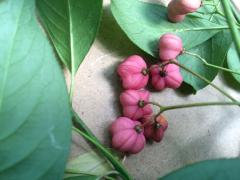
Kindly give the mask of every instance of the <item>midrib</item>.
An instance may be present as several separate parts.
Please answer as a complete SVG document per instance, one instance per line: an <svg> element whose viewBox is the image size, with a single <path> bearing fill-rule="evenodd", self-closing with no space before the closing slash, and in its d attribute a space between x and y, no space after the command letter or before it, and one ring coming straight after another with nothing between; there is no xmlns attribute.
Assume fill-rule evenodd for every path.
<svg viewBox="0 0 240 180"><path fill-rule="evenodd" d="M70 52L71 50L70 56L71 60L70 58L71 62L71 73L73 73L74 74L76 70L75 67L75 63L74 50L73 37L72 30L73 24L72 26L71 12L70 14L71 10L70 0L68 0L68 8L69 28L70 44Z"/></svg>

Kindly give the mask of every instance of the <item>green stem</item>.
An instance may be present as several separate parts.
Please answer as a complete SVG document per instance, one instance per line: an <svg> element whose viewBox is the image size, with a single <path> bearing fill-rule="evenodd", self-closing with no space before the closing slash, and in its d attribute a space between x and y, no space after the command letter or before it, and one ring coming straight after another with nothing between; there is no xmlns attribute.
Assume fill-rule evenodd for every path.
<svg viewBox="0 0 240 180"><path fill-rule="evenodd" d="M154 102L149 102L146 104L150 104L156 106L160 108L163 106L158 103Z"/></svg>
<svg viewBox="0 0 240 180"><path fill-rule="evenodd" d="M73 94L74 92L75 80L75 76L77 69L76 65L75 67L76 60L74 44L74 40L73 33L70 33L70 44L71 66L71 72L70 70L71 76L70 93L70 101L72 105ZM69 32L73 32L74 31L74 27L72 22L70 19L69 24ZM66 3L68 4L67 9L70 13L71 12L70 3Z"/></svg>
<svg viewBox="0 0 240 180"><path fill-rule="evenodd" d="M177 65L178 66L192 74L200 79L210 85L224 95L230 99L234 102L237 102L237 100L230 95L219 87L210 81L206 78L197 73L194 72L188 68L183 65L178 63L179 62L173 61L169 61L168 63Z"/></svg>
<svg viewBox="0 0 240 180"><path fill-rule="evenodd" d="M221 1L224 11L228 24L230 28L231 33L233 38L234 44L235 42L236 49L238 53L238 54L240 58L240 35L238 29L239 28L235 23L233 20L234 18L234 16L231 10L231 7L229 3L230 3L229 0L223 0Z"/></svg>
<svg viewBox="0 0 240 180"><path fill-rule="evenodd" d="M197 107L208 106L215 106L220 105L224 106L229 105L240 105L240 102L208 102L198 103L184 104L169 106L163 106L158 103L154 102L150 102L148 103L156 106L159 107L160 111L156 116L156 117L158 116L165 111L178 109L189 108Z"/></svg>
<svg viewBox="0 0 240 180"><path fill-rule="evenodd" d="M117 160L105 147L93 138L87 135L87 134L80 130L74 127L72 127L73 130L90 142L95 146L96 146L101 153L108 159L115 168L122 176L124 180L133 180L133 179L128 173L120 161Z"/></svg>
<svg viewBox="0 0 240 180"><path fill-rule="evenodd" d="M98 148L98 150L104 154L109 161L114 165L115 169L120 169L119 172L120 172L124 171L126 175L127 173L127 172L124 168L124 167L118 167L118 163L121 166L120 162L118 162L115 158L113 159L109 159L105 153L107 150L108 154L111 154L101 143L98 139L86 125L81 119L76 112L72 109L73 119L73 124L79 128L79 131L83 132L85 134L84 138L88 140L89 140L90 137L93 140L91 141L89 142L93 143L96 147L96 142L98 145L97 147L99 146L103 147L100 149ZM103 152L103 150L101 149L105 149L105 151ZM77 129L75 126L74 129ZM92 142L93 141L95 142L95 144ZM75 131L78 133L80 132ZM129 180L126 178L125 178L125 179ZM88 138L85 137L87 136ZM122 169L124 170L121 170Z"/></svg>
<svg viewBox="0 0 240 180"><path fill-rule="evenodd" d="M70 90L69 95L71 105L72 103L73 95L75 84L75 76L73 72L71 72L71 79L70 86Z"/></svg>
<svg viewBox="0 0 240 180"><path fill-rule="evenodd" d="M212 64L208 63L206 60L199 55L188 51L183 51L184 54L190 55L195 57L203 62L206 66L211 67L213 68L222 70L228 72L235 74L240 75L240 72L236 71L226 68Z"/></svg>
<svg viewBox="0 0 240 180"><path fill-rule="evenodd" d="M178 105L168 106L164 106L160 109L160 113L163 113L165 111L178 109L187 108L199 107L208 106L217 106L222 105L220 106L235 105L240 105L240 102L203 102L205 103L200 103L184 104Z"/></svg>
<svg viewBox="0 0 240 180"><path fill-rule="evenodd" d="M100 142L90 129L89 129L83 121L73 109L72 110L72 117L73 115L72 120L75 127L80 128L81 132L82 131L92 138L93 138L100 143Z"/></svg>

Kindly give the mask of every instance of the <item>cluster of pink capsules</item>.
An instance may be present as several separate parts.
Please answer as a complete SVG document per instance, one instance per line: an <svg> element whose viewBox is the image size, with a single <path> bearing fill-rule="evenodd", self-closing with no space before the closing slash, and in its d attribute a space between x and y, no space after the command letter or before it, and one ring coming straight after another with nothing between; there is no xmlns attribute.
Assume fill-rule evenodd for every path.
<svg viewBox="0 0 240 180"><path fill-rule="evenodd" d="M166 88L170 88L175 89L180 87L183 81L179 66L169 61L178 63L176 57L183 52L182 40L176 35L169 33L162 35L159 41L159 53L160 63L153 65L148 68L146 63L143 58L137 55L133 55L124 60L118 67L117 72L121 79L124 90L120 96L120 100L123 110L123 116L116 119L112 124L110 128L110 132L112 136L112 147L117 150L124 153L134 154L140 152L144 147L146 143L146 139L158 142L161 141L168 126L167 120L161 115L153 115L152 104L149 100L150 96L150 92L145 89L149 81L150 81L154 89L160 91ZM199 4L196 0L192 1L180 0L174 0L168 5L169 19L175 22L179 21L179 15L181 15L182 21L186 13L193 12L201 5L201 0ZM180 12L181 7L183 8Z"/></svg>
<svg viewBox="0 0 240 180"><path fill-rule="evenodd" d="M120 95L120 102L123 108L123 117L120 117L113 122L110 129L112 136L112 146L119 151L126 153L134 154L139 152L143 149L147 138L157 142L161 141L168 126L166 119L161 115L157 117L154 116L151 104L149 101L150 96L150 92L145 89L150 79L153 87L157 90L162 90L165 88L171 88L176 89L182 84L183 80L178 66L174 64L167 64L161 67L161 63L153 65L148 68L143 58L137 55L133 55L124 60L118 67L117 71L121 79L124 90ZM159 45L160 59L162 63L164 63L176 58L182 51L182 44L181 40L178 36L171 34L165 34L160 38Z"/></svg>

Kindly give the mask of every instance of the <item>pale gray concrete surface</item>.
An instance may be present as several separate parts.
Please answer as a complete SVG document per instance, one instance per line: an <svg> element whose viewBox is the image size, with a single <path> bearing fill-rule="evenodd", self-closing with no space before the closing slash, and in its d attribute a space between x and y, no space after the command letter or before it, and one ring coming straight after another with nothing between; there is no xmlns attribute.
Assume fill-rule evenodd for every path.
<svg viewBox="0 0 240 180"><path fill-rule="evenodd" d="M147 144L145 148L141 153L127 157L125 165L131 174L138 180L152 180L156 178L188 164L207 159L223 158L240 157L240 114L239 107L208 107L206 108L198 108L174 111L164 113L169 122L169 127L162 142L157 144ZM107 145L109 145L110 139L108 128L112 121L121 115L121 109L118 98L121 91L120 83L115 70L118 64L126 57L133 54L143 54L140 50L130 42L116 23L111 14L108 5L110 1L104 1L105 7L104 7L102 24L97 38L90 51L81 66L77 74L75 92L73 102L74 108L80 116L99 139ZM211 87L207 87L194 95L184 91L175 91L168 89L159 93L153 92L151 98L153 101L160 102L165 105L172 105L178 103L187 103L201 101L219 101L228 100L218 93ZM237 82L231 82L228 75L224 74L216 78L214 82L237 98L240 98L240 86L235 86ZM74 134L71 156L72 158L88 150L89 148L83 139ZM66 72L66 77L69 83L69 77Z"/></svg>

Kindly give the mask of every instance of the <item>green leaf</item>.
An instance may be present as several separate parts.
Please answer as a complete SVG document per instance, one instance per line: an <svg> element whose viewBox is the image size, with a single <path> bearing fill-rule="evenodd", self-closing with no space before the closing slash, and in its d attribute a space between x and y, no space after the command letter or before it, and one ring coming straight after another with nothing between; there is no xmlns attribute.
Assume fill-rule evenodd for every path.
<svg viewBox="0 0 240 180"><path fill-rule="evenodd" d="M83 60L90 48L95 38L99 25L101 15L102 7L102 0L43 0L37 0L37 5L39 14L45 28L59 56L62 61L73 74L75 74L79 66Z"/></svg>
<svg viewBox="0 0 240 180"><path fill-rule="evenodd" d="M130 39L134 43L147 53L156 57L158 57L158 41L161 35L170 32L174 33L178 35L182 38L184 45L184 49L190 49L196 46L201 44L210 38L218 32L223 29L228 28L227 26L221 24L215 23L205 19L192 16L186 17L184 21L180 23L172 23L167 20L167 12L166 7L157 4L153 4L142 2L138 0L130 0L124 1L116 0L112 0L111 7L112 12L115 18L120 26Z"/></svg>
<svg viewBox="0 0 240 180"><path fill-rule="evenodd" d="M69 151L71 136L71 116L68 97L65 82L59 65L55 57L52 49L46 37L42 31L35 17L35 0L5 0L0 2L0 68L0 179L21 180L31 179L58 180L62 178L66 161Z"/></svg>
<svg viewBox="0 0 240 180"><path fill-rule="evenodd" d="M190 50L189 51L199 55L204 58L207 62L215 65L222 66L231 43L231 37L229 32L227 31L222 31L209 40L198 46ZM184 54L178 57L180 63L184 65L192 70L197 73L205 77L209 80L211 81L215 78L218 73L218 69L208 67L201 62L198 58ZM181 72L183 76L185 82L192 86L196 91L201 89L207 86L208 84L203 81L202 80L183 70Z"/></svg>
<svg viewBox="0 0 240 180"><path fill-rule="evenodd" d="M191 165L181 169L175 171L161 178L158 179L161 180L208 180L212 179L221 180L239 180L240 178L240 173L239 169L240 165L240 160L238 159L222 159L220 160L213 160L205 161Z"/></svg>
<svg viewBox="0 0 240 180"><path fill-rule="evenodd" d="M95 176L87 175L83 175L81 176L76 176L65 178L63 179L68 180L95 180L99 177Z"/></svg>
<svg viewBox="0 0 240 180"><path fill-rule="evenodd" d="M90 174L98 176L101 176L112 170L112 168L104 157L105 156L100 156L100 155L93 151L88 153L83 154L72 160L68 162L66 169L69 170L77 172L81 172L83 174Z"/></svg>
<svg viewBox="0 0 240 180"><path fill-rule="evenodd" d="M238 55L236 51L235 45L233 44L232 44L228 52L227 59L228 67L233 70L238 71L240 72L240 60ZM240 83L240 75L232 74L235 79Z"/></svg>

